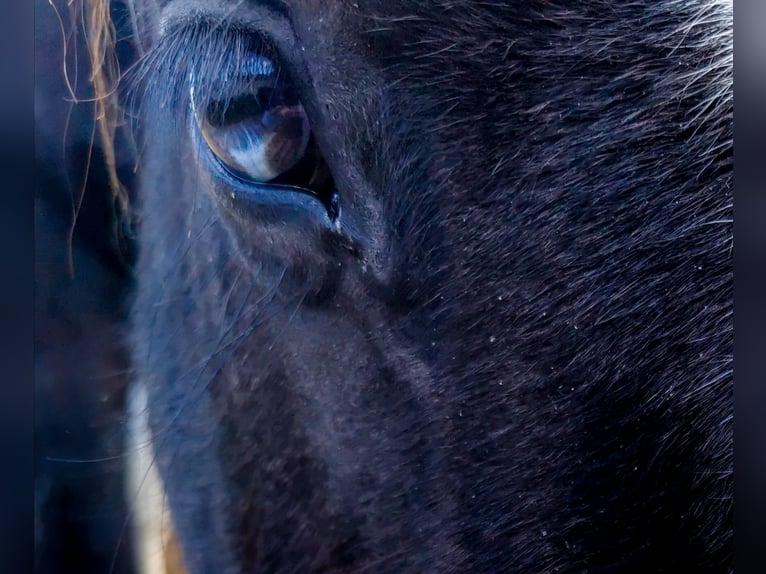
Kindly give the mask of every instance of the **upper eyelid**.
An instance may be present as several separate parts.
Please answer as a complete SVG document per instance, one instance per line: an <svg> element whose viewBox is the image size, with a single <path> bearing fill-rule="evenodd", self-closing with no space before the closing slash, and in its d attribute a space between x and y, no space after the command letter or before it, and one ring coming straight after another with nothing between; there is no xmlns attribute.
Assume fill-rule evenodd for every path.
<svg viewBox="0 0 766 574"><path fill-rule="evenodd" d="M248 78L272 75L276 68L271 59L264 55L257 55L251 59L246 60L246 64L237 69L239 73L241 68L241 75ZM198 81L193 70L188 74L189 89L191 110L194 114L198 103L195 97L195 91ZM232 94L241 90L242 86L236 82L232 82L234 85L230 91Z"/></svg>
<svg viewBox="0 0 766 574"><path fill-rule="evenodd" d="M142 59L133 76L136 89L148 90L148 97L160 98L154 104L172 110L186 109L185 101L189 98L190 78L194 78L195 89L200 100L219 92L224 96L246 88L248 75L251 79L260 72L267 72L269 67L279 70L274 61L279 59L276 51L263 35L239 27L204 19L186 23L176 22Z"/></svg>
<svg viewBox="0 0 766 574"><path fill-rule="evenodd" d="M193 10L176 9L174 14L164 13L162 34L143 56L135 74L133 104L138 104L134 114L140 118L142 106L162 109L164 114L173 116L173 125L183 130L193 115L192 96L198 105L235 97L250 89L255 76L263 70L264 57L271 59L275 78L285 74L292 79L298 89L307 84L305 78L310 78L296 54L296 39L289 20L273 13L262 18L254 17L264 13L259 3L243 4L243 13L237 12L236 21L216 16L215 10L205 10L196 5ZM210 6L221 5L211 1Z"/></svg>

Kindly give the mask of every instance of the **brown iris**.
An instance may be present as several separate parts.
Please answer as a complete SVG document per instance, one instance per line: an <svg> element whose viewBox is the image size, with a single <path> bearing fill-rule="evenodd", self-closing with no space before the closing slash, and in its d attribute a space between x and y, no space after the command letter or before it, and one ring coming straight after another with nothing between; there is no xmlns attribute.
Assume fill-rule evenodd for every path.
<svg viewBox="0 0 766 574"><path fill-rule="evenodd" d="M252 89L231 98L211 101L205 108L194 111L201 134L211 150L224 165L236 174L256 182L267 182L273 180L296 166L304 156L309 142L310 129L302 104L288 91L277 86L253 84Z"/></svg>

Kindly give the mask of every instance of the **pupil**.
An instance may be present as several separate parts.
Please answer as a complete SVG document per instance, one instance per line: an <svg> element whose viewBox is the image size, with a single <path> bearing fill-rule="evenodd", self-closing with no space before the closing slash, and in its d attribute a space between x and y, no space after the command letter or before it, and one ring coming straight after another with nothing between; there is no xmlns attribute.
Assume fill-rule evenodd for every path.
<svg viewBox="0 0 766 574"><path fill-rule="evenodd" d="M296 105L299 100L290 94L276 88L268 87L262 87L254 94L243 94L227 101L216 100L207 106L207 121L213 128L221 128L230 127L244 121L259 117L268 110L286 105Z"/></svg>
<svg viewBox="0 0 766 574"><path fill-rule="evenodd" d="M221 128L230 127L247 120L260 117L265 111L283 106L293 106L299 103L297 96L290 90L283 90L275 87L263 86L254 93L242 94L229 100L217 100L210 103L206 111L208 123L215 128Z"/></svg>
<svg viewBox="0 0 766 574"><path fill-rule="evenodd" d="M257 99L263 110L267 110L279 104L279 100L277 98L278 93L276 89L268 87L264 87L259 89L257 93Z"/></svg>
<svg viewBox="0 0 766 574"><path fill-rule="evenodd" d="M264 109L262 102L257 96L249 94L245 94L232 99L227 102L223 101L214 101L208 106L207 113L207 120L212 127L219 128L233 126L243 121L260 115Z"/></svg>

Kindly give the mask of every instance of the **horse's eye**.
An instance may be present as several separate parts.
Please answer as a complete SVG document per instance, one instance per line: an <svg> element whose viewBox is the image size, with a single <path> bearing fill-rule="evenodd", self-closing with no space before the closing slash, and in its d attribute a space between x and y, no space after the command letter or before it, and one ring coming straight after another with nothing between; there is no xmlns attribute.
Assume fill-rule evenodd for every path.
<svg viewBox="0 0 766 574"><path fill-rule="evenodd" d="M289 95L277 87L258 87L253 93L242 94L227 101L213 101L202 112L197 114L200 131L211 150L227 167L237 174L256 182L267 182L286 172L296 165L305 154L310 135L308 123L302 106L299 102L290 100Z"/></svg>
<svg viewBox="0 0 766 574"><path fill-rule="evenodd" d="M315 153L307 153L311 141L313 147L309 124L303 106L288 81L277 72L268 59L261 57L245 77L239 77L228 84L236 86L236 94L225 89L201 102L194 102L194 114L200 133L212 152L225 167L239 177L258 183L270 182L299 167L302 173L295 175L289 183L297 185L307 184L316 166Z"/></svg>

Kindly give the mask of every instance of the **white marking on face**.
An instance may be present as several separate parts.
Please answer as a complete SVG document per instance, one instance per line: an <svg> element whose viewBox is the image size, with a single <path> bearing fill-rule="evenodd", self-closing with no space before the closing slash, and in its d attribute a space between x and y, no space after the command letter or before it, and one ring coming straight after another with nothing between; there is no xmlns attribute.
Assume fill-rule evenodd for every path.
<svg viewBox="0 0 766 574"><path fill-rule="evenodd" d="M166 551L169 540L172 535L172 523L163 484L154 461L154 450L152 444L152 436L148 422L148 400L145 387L137 382L130 388L127 412L128 416L126 450L126 493L131 522L134 546L134 556L138 574L168 574Z"/></svg>

